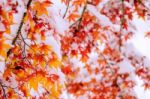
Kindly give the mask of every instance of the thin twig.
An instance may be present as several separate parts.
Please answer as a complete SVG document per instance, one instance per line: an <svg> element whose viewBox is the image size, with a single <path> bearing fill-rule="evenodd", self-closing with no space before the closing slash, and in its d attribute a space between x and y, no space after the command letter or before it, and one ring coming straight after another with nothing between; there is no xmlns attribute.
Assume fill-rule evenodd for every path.
<svg viewBox="0 0 150 99"><path fill-rule="evenodd" d="M70 3L71 0L68 0L68 2L66 10L63 16L64 19L68 11Z"/></svg>
<svg viewBox="0 0 150 99"><path fill-rule="evenodd" d="M20 35L25 45L27 45L29 47L31 46L27 44L24 39L21 33L20 34Z"/></svg>
<svg viewBox="0 0 150 99"><path fill-rule="evenodd" d="M81 17L79 21L78 29L80 30L81 26L81 22L83 18L84 13L87 7L87 2L86 2L82 12Z"/></svg>
<svg viewBox="0 0 150 99"><path fill-rule="evenodd" d="M70 28L79 22L78 26L78 30L80 30L81 26L81 21L82 23L83 16L87 7L87 1L84 7L81 15L79 19L78 19L71 25L68 27Z"/></svg>
<svg viewBox="0 0 150 99"><path fill-rule="evenodd" d="M81 19L81 16L79 19L69 26L69 28L73 27L74 25L78 23Z"/></svg>
<svg viewBox="0 0 150 99"><path fill-rule="evenodd" d="M2 86L2 82L0 82L0 85L3 91L3 95L5 99L7 99L6 93L3 85Z"/></svg>

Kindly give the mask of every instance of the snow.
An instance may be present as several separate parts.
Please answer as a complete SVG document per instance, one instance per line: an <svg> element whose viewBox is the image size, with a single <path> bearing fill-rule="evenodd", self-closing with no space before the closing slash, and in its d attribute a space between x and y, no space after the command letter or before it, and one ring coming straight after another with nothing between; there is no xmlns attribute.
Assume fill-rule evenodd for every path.
<svg viewBox="0 0 150 99"><path fill-rule="evenodd" d="M144 59L145 68L146 67L150 69L150 60L148 58Z"/></svg>
<svg viewBox="0 0 150 99"><path fill-rule="evenodd" d="M122 61L117 65L121 68L119 68L119 73L130 73L134 72L134 69L129 60L126 59Z"/></svg>
<svg viewBox="0 0 150 99"><path fill-rule="evenodd" d="M5 28L3 24L1 22L0 25L0 29L1 31L5 31Z"/></svg>
<svg viewBox="0 0 150 99"><path fill-rule="evenodd" d="M150 45L150 40L149 38L145 38L145 32L150 31L149 25L150 27L150 21L147 21L147 22L141 19L139 19L136 15L133 21L137 29L136 35L134 35L131 41L137 50L141 53L142 53L142 55L146 56L147 59L144 60L144 62L148 68L150 67L149 63L150 64L149 58L150 60L150 48L149 43ZM144 88L142 86L143 83L142 80L137 77L136 78L137 82L137 86L135 86L135 89L134 87L136 93L138 97L138 99L149 99L150 94L150 90L144 90Z"/></svg>
<svg viewBox="0 0 150 99"><path fill-rule="evenodd" d="M90 12L95 16L96 16L99 21L99 24L105 27L106 26L112 26L113 25L107 17L99 13L100 12L96 9L97 8L91 5L88 5L87 8L89 11ZM105 21L104 22L104 20L105 20Z"/></svg>
<svg viewBox="0 0 150 99"><path fill-rule="evenodd" d="M5 63L4 62L0 62L0 75L1 77L4 72L5 68Z"/></svg>
<svg viewBox="0 0 150 99"><path fill-rule="evenodd" d="M48 15L50 15L50 19L49 19L51 23L51 25L52 23L54 27L56 31L56 32L62 35L63 35L66 30L68 30L69 26L69 23L63 19L60 15L60 9L61 8L57 7L57 3L56 2L53 6L48 9L50 14Z"/></svg>
<svg viewBox="0 0 150 99"><path fill-rule="evenodd" d="M144 90L144 88L142 86L143 83L142 80L137 77L136 78L137 82L137 86L134 87L134 89L138 97L138 99L149 99L150 95L150 90Z"/></svg>
<svg viewBox="0 0 150 99"><path fill-rule="evenodd" d="M72 94L68 94L66 90L64 90L61 95L60 98L61 99L75 99L75 98Z"/></svg>
<svg viewBox="0 0 150 99"><path fill-rule="evenodd" d="M45 44L51 45L52 46L52 50L56 53L59 59L63 58L62 57L61 54L61 50L59 42L57 42L53 36L48 36L50 37L46 37Z"/></svg>
<svg viewBox="0 0 150 99"><path fill-rule="evenodd" d="M138 19L138 18L136 15L135 18L133 21L137 29L136 36L135 34L131 42L134 44L135 48L139 51L144 55L150 59L150 55L149 50L150 52L150 45L149 47L150 41L150 39L145 37L145 33L148 31L150 31L150 27L149 29L150 25L150 22L149 24L150 21L148 22L147 23L143 20L142 19Z"/></svg>

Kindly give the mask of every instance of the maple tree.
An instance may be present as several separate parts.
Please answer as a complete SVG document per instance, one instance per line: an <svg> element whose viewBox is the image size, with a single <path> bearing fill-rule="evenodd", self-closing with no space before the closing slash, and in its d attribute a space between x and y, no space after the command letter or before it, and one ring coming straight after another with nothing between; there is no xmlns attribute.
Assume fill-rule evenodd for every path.
<svg viewBox="0 0 150 99"><path fill-rule="evenodd" d="M147 66L147 58L135 52L137 51L133 49L128 42L135 33L132 22L135 13L140 18L147 21L147 16L149 12L149 9L146 4L149 0L63 0L59 1L64 6L62 11L57 14L53 12L55 4L52 0L2 0L0 3L0 61L4 63L4 68L0 78L0 98L3 99L33 98L48 99L56 99L60 98L63 92L67 90L67 94L72 94L75 98L92 99L136 99L137 97L134 93L133 89L136 84L135 76L138 76L144 82L143 86L148 90L150 87L150 65ZM59 25L55 23L57 17L61 20L59 24L66 28L65 30L56 26ZM23 11L21 19L19 22L14 18L19 14ZM14 25L17 25L17 30L13 33ZM149 37L149 32L145 35ZM20 11L21 7L25 10ZM66 24L62 24L64 21ZM51 44L48 43L49 40Z"/></svg>

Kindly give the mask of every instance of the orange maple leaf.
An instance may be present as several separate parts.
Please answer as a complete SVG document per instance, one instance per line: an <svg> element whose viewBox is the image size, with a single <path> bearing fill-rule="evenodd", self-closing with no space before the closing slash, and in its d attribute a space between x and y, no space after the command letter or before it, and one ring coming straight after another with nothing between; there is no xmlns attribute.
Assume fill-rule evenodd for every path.
<svg viewBox="0 0 150 99"><path fill-rule="evenodd" d="M38 90L38 86L39 80L38 82L36 78L33 78L29 80L29 84L30 88L33 88L36 92Z"/></svg>
<svg viewBox="0 0 150 99"><path fill-rule="evenodd" d="M61 0L61 2L67 4L68 0Z"/></svg>
<svg viewBox="0 0 150 99"><path fill-rule="evenodd" d="M74 20L80 17L80 15L76 13L73 13L69 15L68 18L69 21L76 21Z"/></svg>
<svg viewBox="0 0 150 99"><path fill-rule="evenodd" d="M145 37L150 37L150 31L145 33Z"/></svg>
<svg viewBox="0 0 150 99"><path fill-rule="evenodd" d="M44 54L48 54L51 50L51 46L43 44L39 47L39 51Z"/></svg>
<svg viewBox="0 0 150 99"><path fill-rule="evenodd" d="M40 16L44 14L48 16L47 6L48 7L53 3L49 1L40 2L38 1L34 3L33 10L36 10L37 12L37 16Z"/></svg>
<svg viewBox="0 0 150 99"><path fill-rule="evenodd" d="M73 2L73 5L77 8L87 3L85 2L88 0L77 0Z"/></svg>
<svg viewBox="0 0 150 99"><path fill-rule="evenodd" d="M61 69L63 73L67 75L72 73L72 71L71 66L68 66L64 67Z"/></svg>

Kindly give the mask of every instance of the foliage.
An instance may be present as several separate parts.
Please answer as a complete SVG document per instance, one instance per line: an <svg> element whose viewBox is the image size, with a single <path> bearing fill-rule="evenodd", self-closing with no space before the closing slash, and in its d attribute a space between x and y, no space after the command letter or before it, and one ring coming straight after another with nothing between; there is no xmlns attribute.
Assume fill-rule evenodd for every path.
<svg viewBox="0 0 150 99"><path fill-rule="evenodd" d="M68 94L73 94L75 98L84 97L91 99L116 99L116 97L123 99L136 99L137 97L134 93L133 89L136 84L135 77L138 76L143 80L145 89L150 89L150 66L146 66L147 58L141 55L136 53L136 50L132 49L128 42L135 33L132 25L132 21L135 14L146 20L149 8L145 5L149 0L61 0L61 4L65 6L66 8L63 14L61 13L58 15L60 19L69 24L68 28L63 33L59 33L56 27L58 27L52 21L56 15L50 9L54 7L55 3L50 0L2 0L0 3L0 27L0 60L5 63L4 73L1 71L0 83L1 87L0 92L0 98L19 99L23 97L30 98L59 99L64 90L66 90ZM60 58L53 44L46 43L47 40L51 40L53 37L60 47ZM15 16L20 14L19 7L21 6L25 8L22 18L20 22L15 21ZM18 28L14 34L12 33L14 24L18 26ZM145 36L149 37L149 31ZM32 94L34 91L35 95Z"/></svg>

